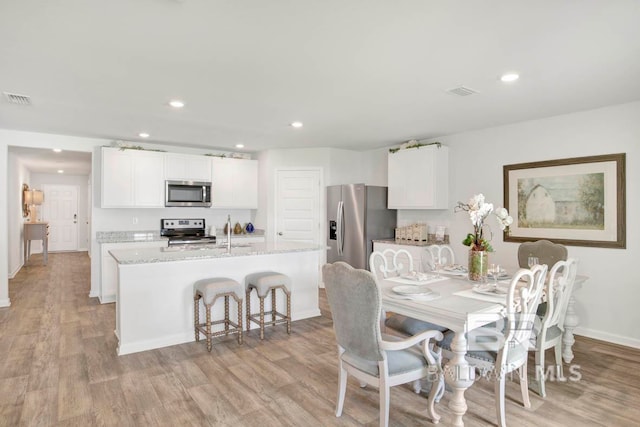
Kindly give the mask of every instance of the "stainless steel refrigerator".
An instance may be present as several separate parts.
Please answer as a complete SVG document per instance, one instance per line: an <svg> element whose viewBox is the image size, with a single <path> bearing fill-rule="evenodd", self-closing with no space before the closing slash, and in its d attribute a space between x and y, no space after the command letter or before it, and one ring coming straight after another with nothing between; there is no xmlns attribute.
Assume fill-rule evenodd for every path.
<svg viewBox="0 0 640 427"><path fill-rule="evenodd" d="M396 224L396 210L387 208L387 187L369 186L362 184L327 186L327 221L329 228L327 243L329 247L327 254L327 262L345 261L355 268L368 269L368 261L373 248L372 240L393 238Z"/></svg>

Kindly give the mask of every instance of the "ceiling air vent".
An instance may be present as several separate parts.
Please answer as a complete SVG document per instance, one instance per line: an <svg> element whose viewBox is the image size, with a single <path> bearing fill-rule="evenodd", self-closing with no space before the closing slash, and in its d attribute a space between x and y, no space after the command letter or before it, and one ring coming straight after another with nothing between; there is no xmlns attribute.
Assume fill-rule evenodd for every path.
<svg viewBox="0 0 640 427"><path fill-rule="evenodd" d="M466 96L478 93L478 92L474 90L464 86L459 86L454 88L453 88L446 91L447 92L454 95L461 96Z"/></svg>
<svg viewBox="0 0 640 427"><path fill-rule="evenodd" d="M29 96L5 92L3 92L9 103L21 105L31 105L31 99Z"/></svg>

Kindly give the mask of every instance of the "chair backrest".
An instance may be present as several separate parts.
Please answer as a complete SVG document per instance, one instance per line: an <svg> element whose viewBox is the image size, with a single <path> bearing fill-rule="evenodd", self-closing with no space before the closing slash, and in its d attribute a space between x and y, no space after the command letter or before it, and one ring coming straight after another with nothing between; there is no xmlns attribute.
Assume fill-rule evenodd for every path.
<svg viewBox="0 0 640 427"><path fill-rule="evenodd" d="M414 267L412 255L408 251L404 249L395 250L391 249L387 249L383 251L375 251L371 253L369 261L369 267L371 272L373 272L376 278L383 279L390 277L394 277L409 273L414 270Z"/></svg>
<svg viewBox="0 0 640 427"><path fill-rule="evenodd" d="M512 362L515 358L521 363L528 355L529 343L535 322L536 312L542 296L548 269L547 265L535 265L532 269L519 269L513 277L510 284L507 295L506 320L507 321L506 330L504 335L505 339L502 348L499 352L497 363L502 366ZM513 369L507 369L507 373Z"/></svg>
<svg viewBox="0 0 640 427"><path fill-rule="evenodd" d="M452 248L448 245L430 245L425 247L422 253L421 263L423 267L423 271L429 271L435 268L436 264L442 265L453 264L455 263L455 256Z"/></svg>
<svg viewBox="0 0 640 427"><path fill-rule="evenodd" d="M564 319L576 276L577 272L577 259L570 258L566 261L559 261L552 267L546 289L547 297L547 309L542 321L542 327L547 328L558 325L563 330Z"/></svg>
<svg viewBox="0 0 640 427"><path fill-rule="evenodd" d="M540 240L533 242L526 242L521 244L518 248L518 263L521 268L528 268L528 257L533 256L538 257L540 264L546 264L550 268L558 262L567 260L568 256L568 252L566 246L554 243L547 240Z"/></svg>
<svg viewBox="0 0 640 427"><path fill-rule="evenodd" d="M324 264L323 269L323 278L334 324L334 328L338 345L347 352L364 359L372 361L379 361L384 359L380 348L381 335L379 318L381 311L381 300L380 291L375 277L371 272L354 268L343 262L337 262L332 264Z"/></svg>

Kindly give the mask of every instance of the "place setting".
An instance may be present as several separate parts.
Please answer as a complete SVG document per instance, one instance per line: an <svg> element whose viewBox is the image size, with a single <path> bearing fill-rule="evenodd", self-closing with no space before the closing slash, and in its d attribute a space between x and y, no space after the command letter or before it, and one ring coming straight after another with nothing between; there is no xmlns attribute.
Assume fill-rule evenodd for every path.
<svg viewBox="0 0 640 427"><path fill-rule="evenodd" d="M446 278L440 276L440 275L432 273L427 273L415 271L410 272L396 277L390 277L386 279L386 280L406 285L413 286L435 283L441 281L446 280Z"/></svg>
<svg viewBox="0 0 640 427"><path fill-rule="evenodd" d="M439 293L434 291L426 285L400 285L398 286L394 286L387 294L393 298L400 299L416 300L419 301L426 301L436 299L441 295Z"/></svg>

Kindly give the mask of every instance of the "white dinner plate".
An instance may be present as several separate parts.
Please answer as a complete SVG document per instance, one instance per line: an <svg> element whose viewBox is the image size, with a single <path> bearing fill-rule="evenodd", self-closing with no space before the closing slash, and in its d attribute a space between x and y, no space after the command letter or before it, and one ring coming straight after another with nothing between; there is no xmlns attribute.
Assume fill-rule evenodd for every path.
<svg viewBox="0 0 640 427"><path fill-rule="evenodd" d="M416 285L403 285L401 286L396 286L392 288L393 292L402 295L428 295L434 292L428 287L423 285L414 286Z"/></svg>

